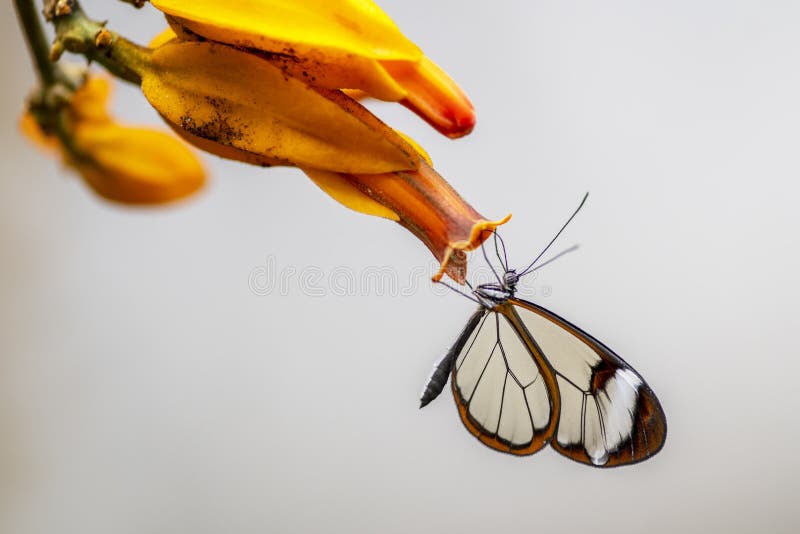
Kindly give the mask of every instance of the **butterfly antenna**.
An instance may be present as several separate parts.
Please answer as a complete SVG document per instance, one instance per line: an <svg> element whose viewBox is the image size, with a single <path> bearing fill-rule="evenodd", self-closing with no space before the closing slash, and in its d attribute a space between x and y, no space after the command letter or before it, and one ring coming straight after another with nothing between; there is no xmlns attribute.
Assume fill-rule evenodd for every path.
<svg viewBox="0 0 800 534"><path fill-rule="evenodd" d="M435 282L441 284L449 289L454 292L480 305L479 301L471 295L457 288L450 285L442 280ZM472 289L472 287L467 281L467 285Z"/></svg>
<svg viewBox="0 0 800 534"><path fill-rule="evenodd" d="M503 238L499 234L496 230L493 232L495 249L498 259L503 267L504 271L508 271L508 262L506 248ZM498 246L498 240L502 248L503 254L501 257Z"/></svg>
<svg viewBox="0 0 800 534"><path fill-rule="evenodd" d="M517 276L523 276L529 273L537 262L553 244L578 213L586 202L589 193L587 192L584 196L579 205L557 233L542 251L524 271Z"/></svg>
<svg viewBox="0 0 800 534"><path fill-rule="evenodd" d="M576 244L560 252L551 258L538 265L530 270L529 272L534 272L551 263L563 256L578 249L580 245Z"/></svg>
<svg viewBox="0 0 800 534"><path fill-rule="evenodd" d="M489 266L496 278L498 282L498 283L502 285L502 280L496 271L488 257L488 255L485 248L485 242L481 244L481 248L484 258L486 262Z"/></svg>

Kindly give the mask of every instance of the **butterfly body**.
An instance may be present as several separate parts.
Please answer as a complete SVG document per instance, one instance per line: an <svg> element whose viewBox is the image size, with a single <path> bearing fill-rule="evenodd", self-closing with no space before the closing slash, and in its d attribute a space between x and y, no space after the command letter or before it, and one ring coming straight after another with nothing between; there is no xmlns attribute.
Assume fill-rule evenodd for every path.
<svg viewBox="0 0 800 534"><path fill-rule="evenodd" d="M498 283L487 283L479 285L472 291L473 295L484 308L493 309L494 307L504 303L514 296L516 292L516 287L520 278L516 271L512 269L508 269L503 274L502 278L498 278Z"/></svg>

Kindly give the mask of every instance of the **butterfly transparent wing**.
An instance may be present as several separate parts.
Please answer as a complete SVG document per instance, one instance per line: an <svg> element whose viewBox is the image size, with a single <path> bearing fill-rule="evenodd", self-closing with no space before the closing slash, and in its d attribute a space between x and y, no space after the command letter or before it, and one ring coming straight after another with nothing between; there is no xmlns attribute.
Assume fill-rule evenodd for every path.
<svg viewBox="0 0 800 534"><path fill-rule="evenodd" d="M660 450L666 438L666 420L659 402L653 392L638 373L602 343L562 318L537 305L512 298L509 303L515 305L510 313L516 313L527 332L532 338L535 351L540 351L555 372L560 396L560 411L556 431L549 443L560 453L579 462L605 467L634 463L649 458Z"/></svg>
<svg viewBox="0 0 800 534"><path fill-rule="evenodd" d="M554 421L551 416L552 404L549 391L539 367L504 315L487 310L457 355L452 371L452 388L461 419L469 431L485 444L499 451L520 455L532 454L543 448L554 429Z"/></svg>

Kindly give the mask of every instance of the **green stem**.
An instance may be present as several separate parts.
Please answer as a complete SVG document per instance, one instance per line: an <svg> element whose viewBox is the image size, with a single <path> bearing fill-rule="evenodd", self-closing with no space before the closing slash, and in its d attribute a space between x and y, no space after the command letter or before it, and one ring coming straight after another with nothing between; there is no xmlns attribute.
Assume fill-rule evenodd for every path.
<svg viewBox="0 0 800 534"><path fill-rule="evenodd" d="M18 19L27 43L39 76L44 86L50 86L54 84L56 80L56 76L54 66L49 57L49 48L41 23L39 14L36 9L32 0L14 0Z"/></svg>
<svg viewBox="0 0 800 534"><path fill-rule="evenodd" d="M89 19L75 0L71 0L69 13L63 14L56 14L50 10L51 3L45 8L46 16L53 22L56 32L56 39L68 51L84 55L88 59L99 63L116 76L137 85L141 84L143 72L149 61L150 49L136 44L105 28L105 24ZM105 42L98 38L101 32L106 36Z"/></svg>

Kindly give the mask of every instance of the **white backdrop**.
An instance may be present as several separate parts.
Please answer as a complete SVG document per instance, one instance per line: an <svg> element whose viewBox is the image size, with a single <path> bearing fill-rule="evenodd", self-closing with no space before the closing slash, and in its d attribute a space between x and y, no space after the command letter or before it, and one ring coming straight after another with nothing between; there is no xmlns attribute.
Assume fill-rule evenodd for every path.
<svg viewBox="0 0 800 534"><path fill-rule="evenodd" d="M800 5L791 1L555 2L386 1L381 4L405 32L462 84L478 109L478 125L472 136L455 142L442 138L406 110L383 104L373 109L428 148L440 172L487 218L515 213L503 231L515 265L531 260L588 189L590 201L559 244L582 248L543 270L524 293L604 340L643 374L660 398L670 423L666 447L656 458L633 467L603 471L575 464L548 450L524 459L500 455L482 446L463 429L449 393L421 412L417 408L419 391L434 359L452 342L472 309L471 302L433 289L421 273L434 263L420 242L392 223L349 212L321 193L298 170L253 168L208 158L215 180L202 196L173 209L137 210L109 206L19 136L14 125L33 76L11 11L0 22L2 87L0 226L0 531L12 533L168 533L544 531L575 532L795 532L800 524L797 395L798 268L800 104ZM161 18L149 6L139 13L112 2L89 1L86 10L141 41L154 34ZM155 114L133 88L119 87L115 108L127 120L158 122ZM287 277L286 289L266 287L259 275L268 264ZM397 278L397 287L380 289L366 282L375 271ZM344 294L329 285L349 275L356 285ZM321 273L320 283L302 283L309 272Z"/></svg>

